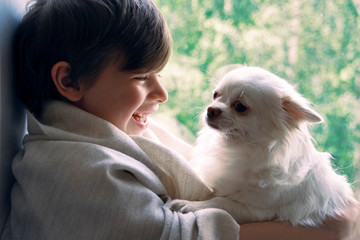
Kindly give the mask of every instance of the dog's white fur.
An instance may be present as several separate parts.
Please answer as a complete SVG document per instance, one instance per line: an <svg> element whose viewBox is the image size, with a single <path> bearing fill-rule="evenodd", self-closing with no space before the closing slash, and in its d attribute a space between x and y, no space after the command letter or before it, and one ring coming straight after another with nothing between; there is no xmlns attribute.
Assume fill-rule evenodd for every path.
<svg viewBox="0 0 360 240"><path fill-rule="evenodd" d="M355 201L353 197L353 192L345 177L337 174L331 166L331 156L327 153L318 152L313 145L312 140L307 128L308 123L315 123L322 122L321 116L309 107L308 101L299 94L289 83L277 76L265 70L255 67L240 67L226 74L215 89L213 102L206 110L204 116L206 125L200 132L197 141L193 163L196 169L206 184L213 188L216 196L209 200L195 202L180 200L174 201L172 208L185 212L193 211L211 207L224 209L230 213L238 223L273 220L284 220L289 221L294 225L298 224L312 226L318 226L326 216L337 216L351 202Z"/></svg>

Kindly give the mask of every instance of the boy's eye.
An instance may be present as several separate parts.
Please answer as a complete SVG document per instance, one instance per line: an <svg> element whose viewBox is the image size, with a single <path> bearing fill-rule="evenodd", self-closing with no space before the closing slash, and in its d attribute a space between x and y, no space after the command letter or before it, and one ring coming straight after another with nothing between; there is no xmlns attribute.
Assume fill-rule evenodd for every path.
<svg viewBox="0 0 360 240"><path fill-rule="evenodd" d="M151 77L152 79L153 75L149 74L151 75L142 75L134 77L134 79L141 81L148 81ZM163 77L159 74L155 75L154 76L157 76L155 77L159 78Z"/></svg>
<svg viewBox="0 0 360 240"><path fill-rule="evenodd" d="M135 79L140 81L144 81L148 80L148 76L138 76L136 77L135 78Z"/></svg>

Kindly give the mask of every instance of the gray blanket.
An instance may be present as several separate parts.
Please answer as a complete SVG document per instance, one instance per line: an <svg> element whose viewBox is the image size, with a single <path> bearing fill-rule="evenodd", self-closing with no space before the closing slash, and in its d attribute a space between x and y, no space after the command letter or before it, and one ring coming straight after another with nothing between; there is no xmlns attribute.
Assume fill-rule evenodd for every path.
<svg viewBox="0 0 360 240"><path fill-rule="evenodd" d="M191 148L160 129L155 125L145 134L147 137L134 136L130 137L111 124L86 112L70 104L62 102L50 102L40 122L28 113L28 134L24 140L24 152L18 154L13 163L13 171L17 181L12 192L12 207L8 230L13 239L140 239L239 239L239 226L227 212L217 209L207 209L187 214L175 212L168 208L167 203L176 198L194 200L208 198L212 192L207 188L190 168L185 157Z"/></svg>

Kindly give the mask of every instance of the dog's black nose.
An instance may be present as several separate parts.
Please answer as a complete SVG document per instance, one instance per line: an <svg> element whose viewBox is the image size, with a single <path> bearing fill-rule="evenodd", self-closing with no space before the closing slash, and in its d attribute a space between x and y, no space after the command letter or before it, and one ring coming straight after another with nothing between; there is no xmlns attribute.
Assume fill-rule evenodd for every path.
<svg viewBox="0 0 360 240"><path fill-rule="evenodd" d="M222 109L212 107L208 107L207 112L207 116L210 120L211 119L215 118L220 115L222 111L220 110Z"/></svg>

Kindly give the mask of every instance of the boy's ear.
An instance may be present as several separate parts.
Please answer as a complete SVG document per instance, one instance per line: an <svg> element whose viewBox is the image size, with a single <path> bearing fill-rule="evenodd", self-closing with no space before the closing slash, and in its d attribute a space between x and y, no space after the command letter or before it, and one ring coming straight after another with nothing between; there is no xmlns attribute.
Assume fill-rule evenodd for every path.
<svg viewBox="0 0 360 240"><path fill-rule="evenodd" d="M52 68L51 73L52 79L59 93L70 101L75 102L79 101L82 97L82 92L79 86L73 84L70 78L70 75L71 67L69 63L64 61L60 61L55 64Z"/></svg>

